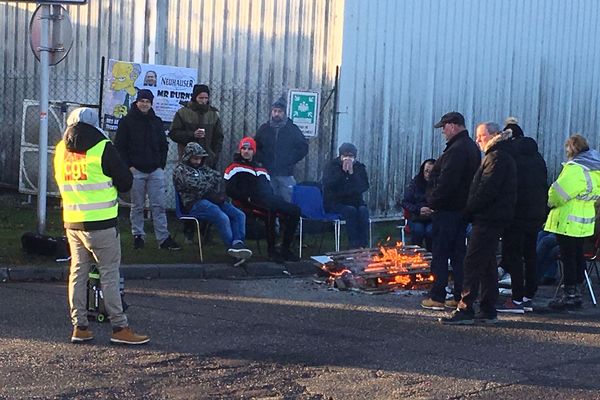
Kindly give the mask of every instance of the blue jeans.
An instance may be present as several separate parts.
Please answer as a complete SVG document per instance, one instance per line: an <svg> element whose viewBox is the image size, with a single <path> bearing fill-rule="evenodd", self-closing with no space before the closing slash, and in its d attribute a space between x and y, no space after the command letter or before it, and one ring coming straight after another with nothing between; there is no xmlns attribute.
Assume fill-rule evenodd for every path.
<svg viewBox="0 0 600 400"><path fill-rule="evenodd" d="M425 247L431 251L432 245L432 237L433 227L431 222L408 221L410 232L411 240L411 244L421 246L423 245L423 241L425 238L426 243Z"/></svg>
<svg viewBox="0 0 600 400"><path fill-rule="evenodd" d="M461 299L461 295L463 279L463 265L466 252L466 246L465 242L467 225L463 219L462 213L451 211L438 211L433 214L432 219L433 228L432 233L432 254L431 271L434 276L434 282L430 292L431 299L440 302L444 302L446 298L446 293L445 288L448 283L448 259L453 270L454 284L454 299L458 301Z"/></svg>
<svg viewBox="0 0 600 400"><path fill-rule="evenodd" d="M341 204L336 204L331 207L331 212L342 215L342 219L346 221L346 227L350 248L368 247L369 221L369 212L367 207L365 205L357 207Z"/></svg>
<svg viewBox="0 0 600 400"><path fill-rule="evenodd" d="M245 214L230 203L226 202L221 205L217 205L205 199L195 202L189 213L199 219L205 220L215 225L223 242L227 248L231 246L234 241L243 241L245 238L245 227L246 219Z"/></svg>
<svg viewBox="0 0 600 400"><path fill-rule="evenodd" d="M556 278L557 272L557 260L560 254L560 251L556 236L555 234L543 230L538 233L536 248L537 259L536 266L538 281L545 277Z"/></svg>

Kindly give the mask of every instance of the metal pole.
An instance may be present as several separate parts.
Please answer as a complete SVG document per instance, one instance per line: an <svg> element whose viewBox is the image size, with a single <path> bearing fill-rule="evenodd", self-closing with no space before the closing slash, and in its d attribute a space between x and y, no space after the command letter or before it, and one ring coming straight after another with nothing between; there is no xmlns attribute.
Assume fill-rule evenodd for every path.
<svg viewBox="0 0 600 400"><path fill-rule="evenodd" d="M39 5L42 7L41 22L40 51L40 99L39 104L40 114L39 137L39 165L38 188L38 201L37 208L38 214L37 233L44 234L46 230L46 200L47 190L48 134L48 113L49 91L49 53L50 42L49 38L50 20L50 5Z"/></svg>
<svg viewBox="0 0 600 400"><path fill-rule="evenodd" d="M330 159L334 159L336 156L336 152L337 128L338 112L339 90L339 66L336 66L335 78L334 85L334 90L335 94L334 95L333 110L332 112L333 116L331 137L330 148Z"/></svg>

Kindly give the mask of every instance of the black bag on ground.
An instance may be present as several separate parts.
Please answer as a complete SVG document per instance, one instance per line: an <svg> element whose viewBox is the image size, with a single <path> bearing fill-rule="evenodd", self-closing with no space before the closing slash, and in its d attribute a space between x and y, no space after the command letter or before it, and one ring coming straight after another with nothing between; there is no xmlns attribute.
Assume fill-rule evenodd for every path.
<svg viewBox="0 0 600 400"><path fill-rule="evenodd" d="M43 235L32 232L27 232L22 235L21 240L23 250L28 254L34 255L51 256L58 260L67 260L69 257L69 248L67 242L66 237L54 237L47 235Z"/></svg>

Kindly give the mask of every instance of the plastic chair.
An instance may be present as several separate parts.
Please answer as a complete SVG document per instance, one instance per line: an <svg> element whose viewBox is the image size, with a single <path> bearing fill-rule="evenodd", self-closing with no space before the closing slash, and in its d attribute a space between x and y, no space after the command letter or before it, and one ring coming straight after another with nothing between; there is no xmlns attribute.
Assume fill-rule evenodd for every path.
<svg viewBox="0 0 600 400"><path fill-rule="evenodd" d="M176 209L175 208L176 213L176 217L180 220L191 220L195 221L197 229L198 239L199 252L200 256L200 261L203 262L203 253L202 249L201 236L200 223L199 219L192 215L184 213L183 210L179 193L175 191Z"/></svg>
<svg viewBox="0 0 600 400"><path fill-rule="evenodd" d="M327 222L332 222L334 226L335 252L339 251L340 247L340 242L341 218L339 214L329 213L325 212L323 204L323 197L320 189L316 186L300 185L293 186L292 203L298 206L301 210L301 214L299 226L300 233L299 246L299 256L302 257L303 229L303 220L309 220Z"/></svg>

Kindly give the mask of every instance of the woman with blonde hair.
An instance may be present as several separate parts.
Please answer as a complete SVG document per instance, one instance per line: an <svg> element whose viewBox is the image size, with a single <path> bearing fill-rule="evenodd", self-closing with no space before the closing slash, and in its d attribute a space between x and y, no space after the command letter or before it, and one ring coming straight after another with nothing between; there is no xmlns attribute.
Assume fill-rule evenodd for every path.
<svg viewBox="0 0 600 400"><path fill-rule="evenodd" d="M564 269L564 283L563 294L550 302L549 307L555 309L576 308L581 306L582 300L578 285L583 282L583 272L577 265L584 265L583 256L583 242L585 238L594 235L595 213L594 202L600 198L600 152L590 148L585 138L578 133L566 139L565 146L567 162L563 163L563 168L558 178L551 186L548 192L548 204L551 210L546 221L544 230L556 234Z"/></svg>

